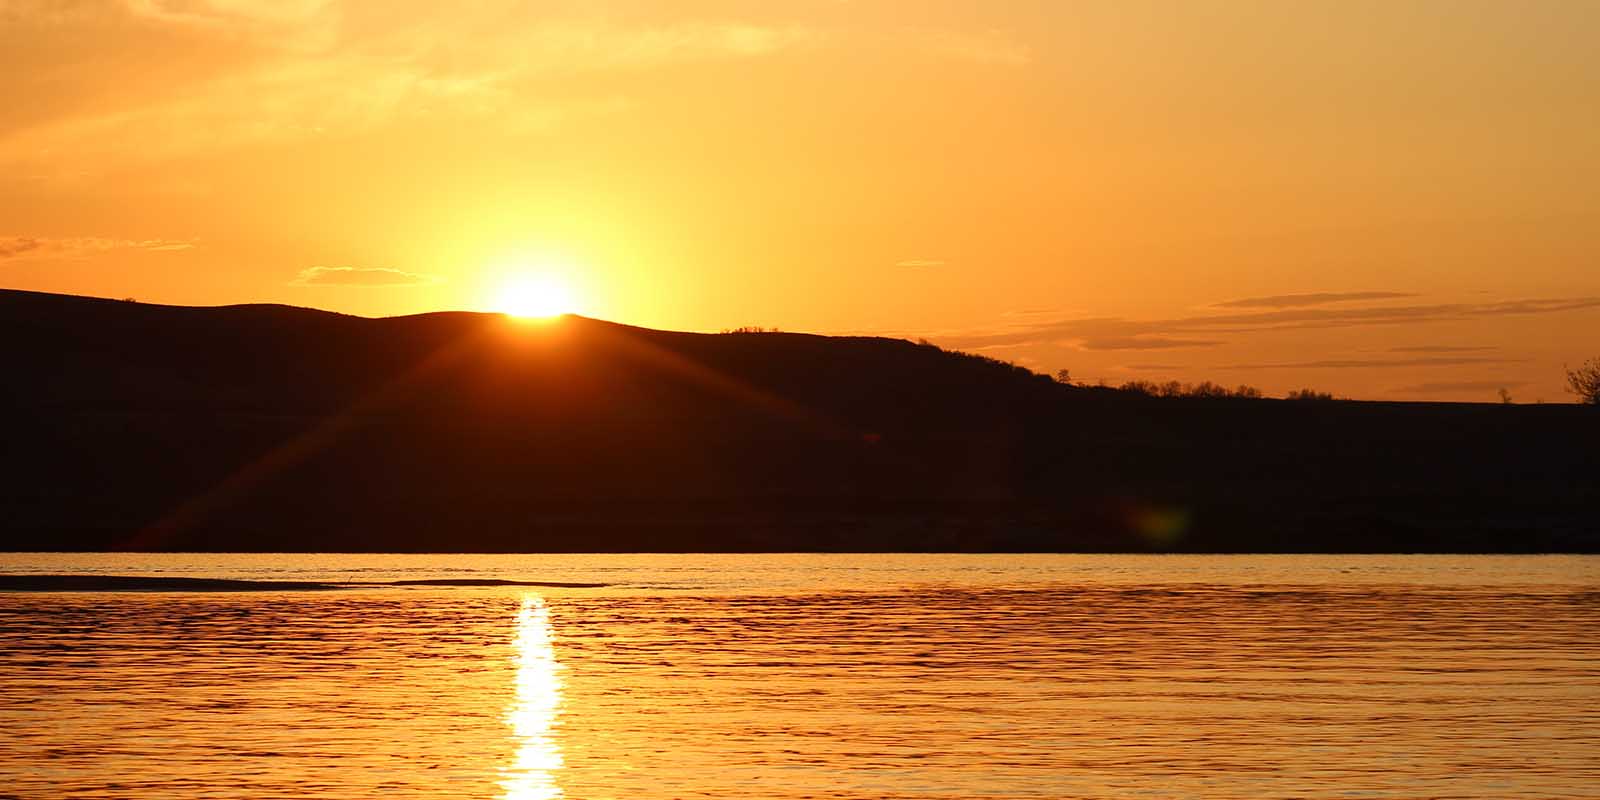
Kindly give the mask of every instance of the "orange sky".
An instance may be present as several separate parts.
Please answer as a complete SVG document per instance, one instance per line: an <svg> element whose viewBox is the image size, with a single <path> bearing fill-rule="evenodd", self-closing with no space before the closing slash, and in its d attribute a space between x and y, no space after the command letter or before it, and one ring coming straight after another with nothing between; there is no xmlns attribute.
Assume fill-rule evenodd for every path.
<svg viewBox="0 0 1600 800"><path fill-rule="evenodd" d="M1304 385L1358 398L1492 400L1503 385L1520 401L1565 402L1560 369L1600 352L1600 2L1485 1L1041 2L606 2L239 0L0 0L0 286L190 304L278 302L370 315L494 307L499 286L525 273L568 284L580 313L654 327L709 330L745 325L916 337L1086 379L1245 382L1277 394Z"/></svg>

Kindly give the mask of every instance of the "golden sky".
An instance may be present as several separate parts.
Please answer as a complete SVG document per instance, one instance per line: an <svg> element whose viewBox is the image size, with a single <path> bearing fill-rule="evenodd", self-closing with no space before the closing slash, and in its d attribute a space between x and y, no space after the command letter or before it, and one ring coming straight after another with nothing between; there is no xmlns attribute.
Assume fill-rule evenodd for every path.
<svg viewBox="0 0 1600 800"><path fill-rule="evenodd" d="M577 312L646 326L704 331L752 324L804 331L918 337L1082 379L1248 382L1276 395L1302 385L1366 399L1494 400L1502 385L1519 401L1563 402L1561 369L1600 352L1600 2L1574 0L872 2L839 0L540 2L502 0L0 0L0 286L188 304L277 302L369 315L494 308L503 284L525 277L567 285Z"/></svg>

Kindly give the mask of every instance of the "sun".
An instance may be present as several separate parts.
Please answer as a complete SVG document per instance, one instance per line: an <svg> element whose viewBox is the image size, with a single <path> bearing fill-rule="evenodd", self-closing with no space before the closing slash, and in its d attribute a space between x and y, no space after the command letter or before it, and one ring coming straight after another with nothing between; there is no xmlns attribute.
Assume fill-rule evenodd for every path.
<svg viewBox="0 0 1600 800"><path fill-rule="evenodd" d="M548 318L574 312L576 307L576 297L566 284L550 276L530 276L511 277L497 290L494 303L496 310L514 317L530 319Z"/></svg>

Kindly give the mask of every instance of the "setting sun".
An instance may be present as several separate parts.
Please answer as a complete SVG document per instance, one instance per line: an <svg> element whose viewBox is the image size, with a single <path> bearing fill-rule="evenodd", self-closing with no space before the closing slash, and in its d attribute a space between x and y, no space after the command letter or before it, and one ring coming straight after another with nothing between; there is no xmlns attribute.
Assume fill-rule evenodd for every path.
<svg viewBox="0 0 1600 800"><path fill-rule="evenodd" d="M570 288L560 281L548 276L524 276L509 280L500 287L494 299L494 309L514 317L527 318L545 318L575 312L575 297Z"/></svg>

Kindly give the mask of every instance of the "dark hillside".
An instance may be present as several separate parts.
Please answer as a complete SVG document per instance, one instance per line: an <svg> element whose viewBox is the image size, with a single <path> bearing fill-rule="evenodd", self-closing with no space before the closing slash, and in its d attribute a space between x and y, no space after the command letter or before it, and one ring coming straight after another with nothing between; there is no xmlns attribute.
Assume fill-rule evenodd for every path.
<svg viewBox="0 0 1600 800"><path fill-rule="evenodd" d="M1600 416L1577 406L1516 406L1152 398L1107 390L1070 388L1005 364L897 340L768 333L698 334L656 331L573 317L538 324L464 312L372 320L280 306L185 308L0 290L0 363L4 363L5 464L0 487L0 544L10 549L541 550L955 550L1594 551L1600 544L1594 517Z"/></svg>

